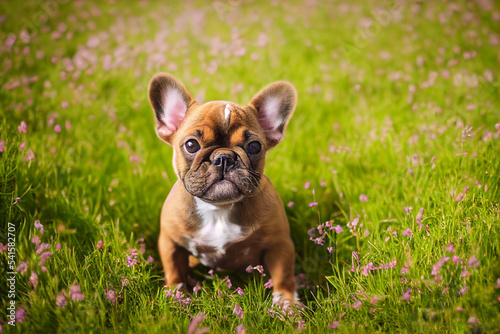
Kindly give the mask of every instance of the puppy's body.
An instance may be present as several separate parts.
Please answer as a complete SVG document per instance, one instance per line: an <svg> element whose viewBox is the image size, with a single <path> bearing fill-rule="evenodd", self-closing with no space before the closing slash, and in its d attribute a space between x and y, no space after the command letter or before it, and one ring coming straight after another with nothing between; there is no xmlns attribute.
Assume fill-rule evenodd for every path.
<svg viewBox="0 0 500 334"><path fill-rule="evenodd" d="M279 195L263 173L266 151L278 143L295 107L295 91L289 83L279 82L269 86L254 97L247 107L224 101L214 101L199 105L192 99L180 82L166 73L154 77L150 85L150 100L156 115L158 136L174 148L174 168L179 179L172 188L162 208L159 248L168 287L187 282L189 255L193 255L203 264L212 268L229 269L242 269L263 264L270 273L276 295L288 301L294 300L295 285L294 274L294 247L290 237L289 224Z"/></svg>

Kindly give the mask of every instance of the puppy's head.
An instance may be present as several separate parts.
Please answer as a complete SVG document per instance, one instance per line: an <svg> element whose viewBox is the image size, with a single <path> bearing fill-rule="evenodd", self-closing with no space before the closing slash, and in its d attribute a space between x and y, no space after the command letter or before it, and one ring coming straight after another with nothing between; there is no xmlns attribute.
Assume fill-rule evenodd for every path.
<svg viewBox="0 0 500 334"><path fill-rule="evenodd" d="M295 109L297 98L295 89L290 83L283 81L273 83L263 89L252 98L248 105L240 105L225 101L215 101L199 104L193 99L181 82L168 73L159 73L152 78L149 87L149 98L156 117L156 131L159 138L174 148L173 161L175 172L190 194L210 203L219 205L233 203L253 194L259 187L264 168L266 151L279 143L283 137L285 129Z"/></svg>

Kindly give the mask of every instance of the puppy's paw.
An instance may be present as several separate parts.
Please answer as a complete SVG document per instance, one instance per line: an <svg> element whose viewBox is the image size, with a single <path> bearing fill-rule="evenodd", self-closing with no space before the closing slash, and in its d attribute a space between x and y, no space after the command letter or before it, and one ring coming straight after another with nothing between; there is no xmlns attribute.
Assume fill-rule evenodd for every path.
<svg viewBox="0 0 500 334"><path fill-rule="evenodd" d="M173 292L178 291L187 291L187 288L185 283L179 283L177 284L171 284L169 285L165 284L163 288L164 288L164 291L169 291Z"/></svg>
<svg viewBox="0 0 500 334"><path fill-rule="evenodd" d="M288 291L275 291L273 294L273 305L283 310L288 310L292 306L298 307L300 309L304 308L304 304L302 304L299 300L297 292L295 290L293 293Z"/></svg>

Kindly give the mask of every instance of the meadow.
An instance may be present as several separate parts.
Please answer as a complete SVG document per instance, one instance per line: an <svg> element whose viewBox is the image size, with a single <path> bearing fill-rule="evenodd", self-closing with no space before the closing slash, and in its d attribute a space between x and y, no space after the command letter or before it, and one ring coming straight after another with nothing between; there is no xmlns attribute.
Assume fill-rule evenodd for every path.
<svg viewBox="0 0 500 334"><path fill-rule="evenodd" d="M43 1L3 1L0 6L0 332L6 333L216 333L303 332L371 333L382 332L429 333L491 333L500 331L500 93L500 3L493 1L268 1L228 0L206 1L140 1L136 2L47 0ZM284 201L296 250L296 272L302 308L283 310L273 305L268 275L259 273L212 272L198 266L194 272L198 285L193 293L179 293L163 290L163 273L156 248L160 208L176 178L171 164L172 150L156 137L154 116L147 98L147 86L153 74L168 71L181 80L198 102L223 99L245 104L260 88L276 80L289 80L298 90L298 106L281 144L268 153L265 171Z"/></svg>

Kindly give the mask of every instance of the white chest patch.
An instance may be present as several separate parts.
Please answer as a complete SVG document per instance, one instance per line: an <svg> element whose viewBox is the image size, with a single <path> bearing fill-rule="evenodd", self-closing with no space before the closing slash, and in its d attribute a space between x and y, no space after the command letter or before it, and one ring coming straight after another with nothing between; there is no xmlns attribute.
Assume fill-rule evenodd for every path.
<svg viewBox="0 0 500 334"><path fill-rule="evenodd" d="M207 266L211 266L219 258L225 255L226 250L228 246L240 239L244 236L242 229L239 225L235 224L230 221L231 208L225 209L221 209L211 204L205 202L195 197L197 210L202 220L201 227L189 242L188 248L191 253L199 259L201 263ZM199 251L206 248L207 252Z"/></svg>

